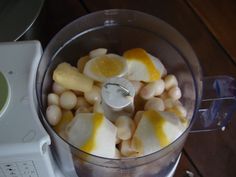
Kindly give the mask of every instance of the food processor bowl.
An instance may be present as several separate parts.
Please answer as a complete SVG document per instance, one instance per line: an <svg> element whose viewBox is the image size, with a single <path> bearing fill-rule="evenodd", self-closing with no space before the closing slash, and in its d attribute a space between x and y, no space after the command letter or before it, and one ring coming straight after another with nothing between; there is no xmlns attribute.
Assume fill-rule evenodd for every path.
<svg viewBox="0 0 236 177"><path fill-rule="evenodd" d="M88 177L93 176L101 176L105 177L116 176L138 177L161 176L166 176L176 162L180 154L187 136L196 118L199 105L201 101L202 89L202 77L201 68L194 52L191 47L181 34L165 22L153 16L140 12L132 10L121 10L116 9L101 11L89 14L74 21L62 29L51 41L47 46L39 64L37 72L36 87L40 118L51 137L53 154L60 168L66 176L84 176ZM107 48L109 52L116 53L121 55L125 51L132 48L142 48L160 59L166 68L168 73L174 74L177 78L182 95L180 100L188 112L187 117L189 121L189 125L180 137L170 144L162 149L153 153L141 157L116 159L105 158L89 154L78 149L68 142L63 137L56 133L46 120L47 96L50 92L53 81L52 76L53 71L58 64L65 61L75 66L77 61L81 57L87 54L92 50L100 47Z"/></svg>

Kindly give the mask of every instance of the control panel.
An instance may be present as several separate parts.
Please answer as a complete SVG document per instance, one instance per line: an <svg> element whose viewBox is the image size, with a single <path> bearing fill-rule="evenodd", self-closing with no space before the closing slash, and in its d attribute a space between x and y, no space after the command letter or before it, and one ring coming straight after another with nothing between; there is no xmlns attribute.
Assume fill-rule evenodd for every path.
<svg viewBox="0 0 236 177"><path fill-rule="evenodd" d="M35 167L33 161L23 161L19 162L5 163L0 163L0 177L38 177L38 175Z"/></svg>

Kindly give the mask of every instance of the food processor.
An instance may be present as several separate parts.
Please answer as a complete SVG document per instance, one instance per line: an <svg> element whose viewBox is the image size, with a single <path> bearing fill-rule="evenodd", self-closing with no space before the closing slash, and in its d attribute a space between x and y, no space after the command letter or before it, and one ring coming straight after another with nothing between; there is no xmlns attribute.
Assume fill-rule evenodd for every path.
<svg viewBox="0 0 236 177"><path fill-rule="evenodd" d="M192 48L179 32L163 21L155 17L141 12L130 10L119 10L115 9L96 12L82 17L74 21L62 29L51 41L40 58L41 52L36 55L28 55L28 61L18 62L12 70L11 63L14 63L12 58L17 57L9 54L1 65L2 78L1 85L4 84L8 91L3 106L0 105L1 111L0 126L9 125L8 118L1 117L16 117L18 110L10 108L22 102L11 101L18 94L22 96L24 102L31 106L25 107L21 109L24 113L28 110L34 110L30 114L35 123L36 127L41 127L39 131L35 128L30 128L34 130L34 135L40 134L42 138L37 139L36 143L42 156L38 159L43 159L49 163L45 168L45 173L58 176L73 177L84 176L88 177L93 176L99 176L108 177L113 176L146 177L173 176L174 172L179 160L184 143L190 131L209 130L221 128L225 127L227 123L230 119L236 107L235 97L236 93L236 84L235 79L227 76L222 76L203 78L201 68L197 58ZM56 133L47 120L45 115L47 103L47 96L50 91L52 83L52 73L58 64L65 61L75 66L79 57L86 55L89 51L101 47L106 48L111 52L119 54L128 49L138 47L146 49L147 51L161 59L168 71L177 77L182 94L181 102L187 110L187 117L190 123L187 128L180 137L170 144L162 149L153 153L140 157L114 159L101 157L89 154L77 148L68 142L63 137ZM22 173L20 168L22 157L15 160L13 156L1 154L0 159L0 176L7 176L8 162ZM23 53L41 51L39 43L35 42L23 42L13 44L5 43L1 44L1 49L5 46L15 46L11 49L18 50L16 46L34 46L33 49L37 48L39 50L32 50L30 47ZM20 70L20 64L25 69L21 69L25 77L16 79L24 81L18 85L27 85L27 81L29 86L18 90L15 84L16 80L11 80L11 73ZM39 167L32 155L27 162L29 162L38 176L43 176ZM10 140L4 136L0 136L0 140L7 144L13 144ZM35 137L30 132L26 139L30 141L36 140L30 136ZM16 114L13 116L9 114L10 110L14 110ZM18 55L26 58L20 51ZM4 53L6 50L0 50L0 52ZM18 74L14 77L21 77ZM5 145L0 145L1 149ZM46 130L42 129L42 125Z"/></svg>

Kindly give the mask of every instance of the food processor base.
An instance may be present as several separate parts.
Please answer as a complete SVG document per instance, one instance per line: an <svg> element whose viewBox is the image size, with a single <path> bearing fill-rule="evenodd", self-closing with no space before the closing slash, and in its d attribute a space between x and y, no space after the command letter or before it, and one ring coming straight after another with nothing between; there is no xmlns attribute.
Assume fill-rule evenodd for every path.
<svg viewBox="0 0 236 177"><path fill-rule="evenodd" d="M181 155L182 154L180 154L176 161L173 165L174 166L168 167L171 168L166 170L166 171L170 171L164 174L163 172L163 177L173 177L179 162ZM58 167L59 166L55 165L55 176L58 177L67 177L63 175L61 171Z"/></svg>

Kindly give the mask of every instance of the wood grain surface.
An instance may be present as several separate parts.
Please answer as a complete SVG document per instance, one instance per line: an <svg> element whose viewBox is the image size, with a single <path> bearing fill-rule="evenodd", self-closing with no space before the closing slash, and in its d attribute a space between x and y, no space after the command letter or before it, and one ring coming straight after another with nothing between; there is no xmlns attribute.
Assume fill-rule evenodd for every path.
<svg viewBox="0 0 236 177"><path fill-rule="evenodd" d="M236 19L235 21L236 13L236 1L234 0L185 0L201 19L211 32L222 45L225 49L227 53L231 56L234 61L235 63L236 61L236 47L235 49L236 43Z"/></svg>
<svg viewBox="0 0 236 177"><path fill-rule="evenodd" d="M201 173L200 173L195 165L195 164L192 163L191 157L188 156L185 151L183 151L177 168L175 172L174 177L201 177Z"/></svg>

